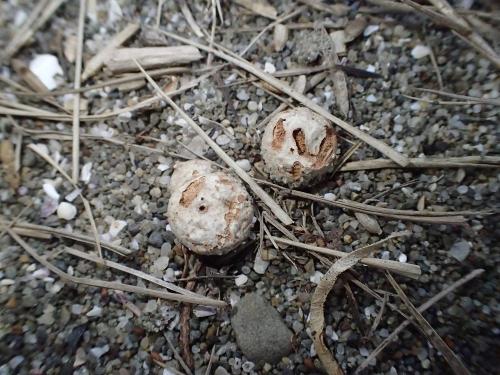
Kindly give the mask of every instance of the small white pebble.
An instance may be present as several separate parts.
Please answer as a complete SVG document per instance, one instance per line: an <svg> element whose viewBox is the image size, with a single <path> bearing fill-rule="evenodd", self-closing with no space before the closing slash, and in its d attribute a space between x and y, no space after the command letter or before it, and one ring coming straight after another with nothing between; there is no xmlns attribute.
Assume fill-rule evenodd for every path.
<svg viewBox="0 0 500 375"><path fill-rule="evenodd" d="M430 55L431 51L429 47L421 45L418 45L414 47L411 52L412 57L416 59L420 59L426 56Z"/></svg>
<svg viewBox="0 0 500 375"><path fill-rule="evenodd" d="M272 63L268 62L266 62L264 66L264 72L271 74L274 74L276 72L276 68L275 67Z"/></svg>
<svg viewBox="0 0 500 375"><path fill-rule="evenodd" d="M324 196L325 199L333 201L336 200L336 195L332 193L325 193Z"/></svg>
<svg viewBox="0 0 500 375"><path fill-rule="evenodd" d="M59 218L66 220L71 220L76 216L77 212L77 210L75 206L70 203L65 202L61 202L58 207L57 210L57 214Z"/></svg>
<svg viewBox="0 0 500 375"><path fill-rule="evenodd" d="M467 193L468 191L468 187L465 185L461 185L457 187L457 192L462 195Z"/></svg>
<svg viewBox="0 0 500 375"><path fill-rule="evenodd" d="M74 304L72 305L71 306L71 313L75 315L80 315L82 313L83 309L83 305L78 304Z"/></svg>
<svg viewBox="0 0 500 375"><path fill-rule="evenodd" d="M44 191L47 195L48 196L54 200L58 201L60 196L59 194L53 185L49 183L44 183L43 185L43 189Z"/></svg>
<svg viewBox="0 0 500 375"><path fill-rule="evenodd" d="M251 165L248 159L241 159L236 161L236 164L245 171L248 172L251 170Z"/></svg>
<svg viewBox="0 0 500 375"><path fill-rule="evenodd" d="M317 271L310 277L310 281L315 284L319 284L319 283L321 279L324 275L322 272L318 271Z"/></svg>
<svg viewBox="0 0 500 375"><path fill-rule="evenodd" d="M229 144L231 140L226 134L220 134L216 139L216 143L221 146Z"/></svg>
<svg viewBox="0 0 500 375"><path fill-rule="evenodd" d="M110 224L109 233L112 238L116 237L127 224L127 222L122 220L115 220Z"/></svg>
<svg viewBox="0 0 500 375"><path fill-rule="evenodd" d="M40 80L47 88L48 90L52 90L57 87L57 83L55 79L55 75L63 75L63 71L60 65L56 56L48 54L42 54L38 55L35 55L34 59L30 62L29 67L32 73L36 75Z"/></svg>
<svg viewBox="0 0 500 375"><path fill-rule="evenodd" d="M365 37L370 35L374 33L379 30L379 25L368 25L365 29L363 33L363 34Z"/></svg>
<svg viewBox="0 0 500 375"><path fill-rule="evenodd" d="M0 282L0 286L7 286L14 285L15 283L15 281L11 279L2 279Z"/></svg>
<svg viewBox="0 0 500 375"><path fill-rule="evenodd" d="M401 253L398 258L399 262L404 263L408 262L407 261L407 255L403 253Z"/></svg>
<svg viewBox="0 0 500 375"><path fill-rule="evenodd" d="M106 345L102 347L95 347L90 349L90 354L94 356L97 360L98 359L103 355L109 351L109 345Z"/></svg>
<svg viewBox="0 0 500 375"><path fill-rule="evenodd" d="M170 167L170 165L166 164L160 164L156 167L162 172L169 169Z"/></svg>
<svg viewBox="0 0 500 375"><path fill-rule="evenodd" d="M91 176L92 162L85 163L81 170L80 181L87 183L90 181Z"/></svg>
<svg viewBox="0 0 500 375"><path fill-rule="evenodd" d="M376 99L375 95L371 94L367 96L366 99L367 102L373 103L377 102L377 97Z"/></svg>
<svg viewBox="0 0 500 375"><path fill-rule="evenodd" d="M91 317L98 317L102 315L102 308L98 306L94 306L89 312L87 312L86 316Z"/></svg>
<svg viewBox="0 0 500 375"><path fill-rule="evenodd" d="M248 281L248 277L246 275L242 274L240 274L237 278L236 276L235 283L237 287L238 285L238 287L243 285Z"/></svg>
<svg viewBox="0 0 500 375"><path fill-rule="evenodd" d="M65 196L65 199L69 202L71 202L75 200L81 192L83 190L79 189L76 189L74 190Z"/></svg>

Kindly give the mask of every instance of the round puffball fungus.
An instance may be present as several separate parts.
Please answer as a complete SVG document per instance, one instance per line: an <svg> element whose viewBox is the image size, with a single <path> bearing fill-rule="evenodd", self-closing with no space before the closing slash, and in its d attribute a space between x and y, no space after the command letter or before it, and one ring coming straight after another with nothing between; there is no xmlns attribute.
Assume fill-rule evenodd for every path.
<svg viewBox="0 0 500 375"><path fill-rule="evenodd" d="M170 196L167 212L170 226L172 231L180 242L194 252L201 255L224 255L239 246L249 235L253 219L254 213L251 197L239 180L227 173L216 169L213 163L196 160L192 160L187 162L177 163L171 179Z"/></svg>
<svg viewBox="0 0 500 375"><path fill-rule="evenodd" d="M277 182L282 182L293 187L302 185L321 175L331 168L336 153L337 141L335 132L330 122L304 106L293 109L281 112L271 119L267 125L262 140L261 151L265 164L265 168L271 178Z"/></svg>

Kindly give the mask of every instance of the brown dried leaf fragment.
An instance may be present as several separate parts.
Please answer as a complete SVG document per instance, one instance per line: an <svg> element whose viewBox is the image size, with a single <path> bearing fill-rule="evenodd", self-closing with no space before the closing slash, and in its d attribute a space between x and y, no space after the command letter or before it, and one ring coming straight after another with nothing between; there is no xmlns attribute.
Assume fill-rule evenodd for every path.
<svg viewBox="0 0 500 375"><path fill-rule="evenodd" d="M314 346L320 360L326 372L330 375L341 375L344 373L333 356L325 345L323 339L323 332L325 320L323 307L329 293L333 288L337 279L340 274L354 266L363 258L367 257L384 243L391 239L402 236L407 235L409 232L397 232L392 234L388 237L375 243L365 246L354 251L334 263L320 281L313 294L311 300L311 310L310 326L313 337Z"/></svg>
<svg viewBox="0 0 500 375"><path fill-rule="evenodd" d="M16 172L15 163L15 153L13 144L10 140L4 139L0 144L0 160L3 166L4 171L5 175L5 179L9 185L13 189L17 189L20 184L20 175Z"/></svg>

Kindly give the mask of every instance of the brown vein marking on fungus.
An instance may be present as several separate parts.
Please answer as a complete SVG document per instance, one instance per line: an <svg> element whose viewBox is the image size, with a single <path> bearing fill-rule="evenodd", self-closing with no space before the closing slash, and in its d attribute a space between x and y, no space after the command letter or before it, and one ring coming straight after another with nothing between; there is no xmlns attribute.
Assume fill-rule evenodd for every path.
<svg viewBox="0 0 500 375"><path fill-rule="evenodd" d="M299 155L302 155L307 152L307 150L304 131L302 129L298 128L298 129L293 130L293 137L295 141L297 147L297 151Z"/></svg>
<svg viewBox="0 0 500 375"><path fill-rule="evenodd" d="M284 122L284 119L279 119L276 123L276 124L273 130L273 138L272 143L271 145L273 149L281 149L282 145L284 142L286 133L283 122Z"/></svg>
<svg viewBox="0 0 500 375"><path fill-rule="evenodd" d="M234 199L229 203L228 208L226 212L224 217L226 222L226 231L229 231L229 227L230 225L238 215L240 211L239 204L240 206L238 199Z"/></svg>
<svg viewBox="0 0 500 375"><path fill-rule="evenodd" d="M300 162L296 161L295 161L292 166L291 171L292 176L294 179L295 180L299 180L302 174L302 172L304 167L303 166Z"/></svg>
<svg viewBox="0 0 500 375"><path fill-rule="evenodd" d="M181 198L179 202L183 207L189 207L193 200L197 197L205 182L205 177L201 177L191 182L182 193Z"/></svg>
<svg viewBox="0 0 500 375"><path fill-rule="evenodd" d="M327 163L332 154L335 153L337 144L336 134L335 134L334 130L329 127L326 127L326 136L322 141L320 145L319 151L316 157L316 160L313 165L313 168L318 169L324 167Z"/></svg>

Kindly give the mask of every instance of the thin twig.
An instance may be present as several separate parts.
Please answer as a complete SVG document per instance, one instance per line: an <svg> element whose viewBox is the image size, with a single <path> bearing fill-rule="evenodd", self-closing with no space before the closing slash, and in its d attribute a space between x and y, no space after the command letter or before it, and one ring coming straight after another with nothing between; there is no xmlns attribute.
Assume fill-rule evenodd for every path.
<svg viewBox="0 0 500 375"><path fill-rule="evenodd" d="M409 310L414 319L421 328L422 331L427 338L438 351L443 355L455 374L462 375L470 375L470 373L460 359L450 348L415 307L396 281L388 271L386 275L389 281Z"/></svg>
<svg viewBox="0 0 500 375"><path fill-rule="evenodd" d="M72 127L73 131L72 154L72 179L74 184L78 184L79 174L79 160L80 154L79 147L80 119L79 121L80 109L80 94L74 94L73 109L73 125ZM81 84L82 57L83 51L84 28L85 22L86 0L80 0L79 11L77 42L77 53L75 63L75 68L74 89L79 89Z"/></svg>
<svg viewBox="0 0 500 375"><path fill-rule="evenodd" d="M192 290L186 289L143 272L109 260L103 259L97 256L74 249L69 247L65 247L65 252L83 259L121 271L158 285L177 293L202 299L205 298L207 302L203 305L220 307L227 306L225 302L212 299L193 292Z"/></svg>
<svg viewBox="0 0 500 375"><path fill-rule="evenodd" d="M174 356L184 370L188 375L193 375L192 371L190 369L186 364L176 348L168 336L166 332L165 331L164 336L168 344L174 355Z"/></svg>
<svg viewBox="0 0 500 375"><path fill-rule="evenodd" d="M68 232L62 229L55 228L23 222L18 222L12 225L12 230L17 234L28 237L51 239L52 236L71 239L71 240L87 244L95 244L95 239L91 236L82 233L72 232ZM127 256L133 253L132 251L122 246L113 244L113 243L105 241L101 241L102 247L115 253L122 256ZM11 223L0 218L0 225L6 226L7 225L11 225Z"/></svg>
<svg viewBox="0 0 500 375"><path fill-rule="evenodd" d="M410 169L429 168L500 168L500 156L466 156L464 157L457 157L435 158L431 157L427 158L413 158L409 159L410 163L406 168ZM370 159L368 160L355 161L346 163L340 170L344 172L352 171L367 170L394 168L399 168L401 167L391 160L385 159Z"/></svg>
<svg viewBox="0 0 500 375"><path fill-rule="evenodd" d="M484 269L477 269L456 281L428 300L423 304L419 306L417 310L420 314L424 312L436 303L453 291L471 280L481 275L484 271ZM362 371L382 352L385 347L395 340L402 331L411 323L413 318L411 318L406 320L402 323L387 337L376 348L361 364L356 370L354 374L358 374Z"/></svg>
<svg viewBox="0 0 500 375"><path fill-rule="evenodd" d="M415 279L421 275L421 268L417 265L395 261L373 258L361 258L360 263L377 269L388 270ZM283 238L266 236L266 237L275 241L276 242L303 249L339 258L346 257L349 253L327 248L304 243L299 241L294 241Z"/></svg>
<svg viewBox="0 0 500 375"><path fill-rule="evenodd" d="M180 302L184 302L203 305L206 301L206 298L201 299L185 295L161 291L127 284L120 282L111 282L97 279L78 277L72 276L56 267L45 258L37 253L36 250L19 237L15 232L7 228L7 231L12 238L30 255L38 262L61 278L63 280L93 287L119 290L139 294L146 295L157 298Z"/></svg>

